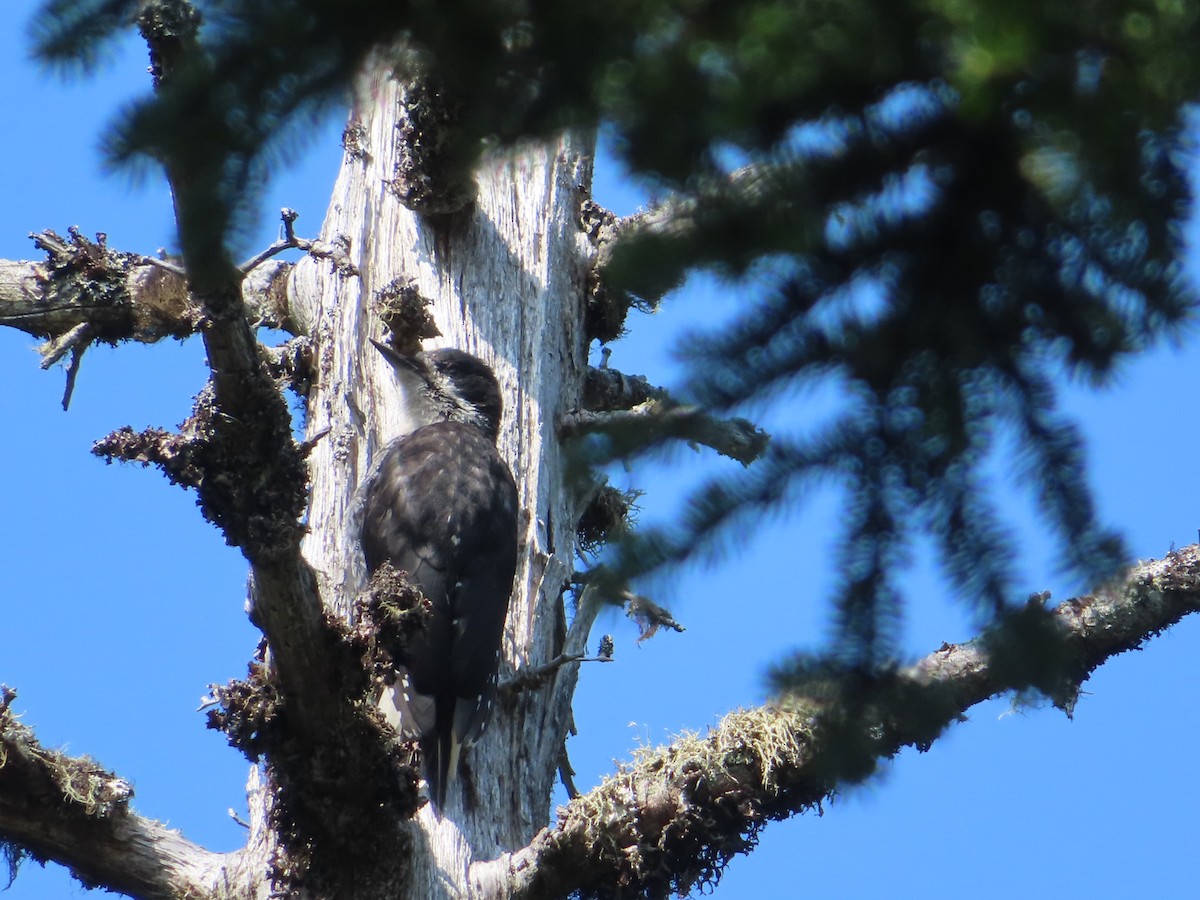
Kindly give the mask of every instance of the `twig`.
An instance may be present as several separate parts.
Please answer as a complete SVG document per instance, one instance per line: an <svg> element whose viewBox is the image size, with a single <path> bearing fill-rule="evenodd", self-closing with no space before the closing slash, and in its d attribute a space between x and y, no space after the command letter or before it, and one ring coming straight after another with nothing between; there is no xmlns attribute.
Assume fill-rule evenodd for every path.
<svg viewBox="0 0 1200 900"><path fill-rule="evenodd" d="M66 375L66 381L62 403L62 407L64 411L68 410L70 401L73 393L82 357L88 345L84 343L81 347L72 348L71 362L68 365Z"/></svg>
<svg viewBox="0 0 1200 900"><path fill-rule="evenodd" d="M564 745L560 755L558 767L558 774L570 801L577 798L581 795L574 782L575 771L571 765L565 744Z"/></svg>
<svg viewBox="0 0 1200 900"><path fill-rule="evenodd" d="M284 236L240 265L238 269L244 276L270 258L290 249L301 250L318 259L326 259L332 261L339 273L348 276L357 274L357 268L349 257L349 240L339 236L332 242L325 242L297 237L294 232L293 224L300 214L285 206L281 211Z"/></svg>
<svg viewBox="0 0 1200 900"><path fill-rule="evenodd" d="M503 696L513 696L523 691L541 688L556 671L569 663L584 662L613 662L612 655L602 655L591 657L581 654L571 654L561 653L553 659L543 665L531 667L527 666L516 672L514 676L499 685L498 692Z"/></svg>
<svg viewBox="0 0 1200 900"><path fill-rule="evenodd" d="M40 367L46 370L59 361L70 351L85 347L90 343L93 329L90 322L84 321L77 324L66 332L46 342L39 350L42 360Z"/></svg>
<svg viewBox="0 0 1200 900"><path fill-rule="evenodd" d="M592 626L604 602L597 593L596 582L589 580L584 586L578 601L577 608L562 648L562 654L585 656L588 637Z"/></svg>
<svg viewBox="0 0 1200 900"><path fill-rule="evenodd" d="M248 273L268 259L289 249L299 249L307 251L312 247L313 241L297 238L294 232L294 222L299 217L298 213L290 208L283 207L280 212L284 236L253 257L241 264L238 268L244 274Z"/></svg>
<svg viewBox="0 0 1200 900"><path fill-rule="evenodd" d="M201 712L218 705L222 702L220 695L221 686L209 683L209 693L200 697L200 705L197 707L196 712Z"/></svg>
<svg viewBox="0 0 1200 900"><path fill-rule="evenodd" d="M161 258L148 256L142 256L137 260L141 264L154 267L170 273L186 280L186 271L180 266L167 260Z"/></svg>
<svg viewBox="0 0 1200 900"><path fill-rule="evenodd" d="M41 369L47 369L60 360L70 351L71 357L66 370L66 380L62 404L63 411L68 410L75 385L83 354L90 345L94 331L92 324L88 320L77 324L63 334L47 342L40 350L42 356Z"/></svg>

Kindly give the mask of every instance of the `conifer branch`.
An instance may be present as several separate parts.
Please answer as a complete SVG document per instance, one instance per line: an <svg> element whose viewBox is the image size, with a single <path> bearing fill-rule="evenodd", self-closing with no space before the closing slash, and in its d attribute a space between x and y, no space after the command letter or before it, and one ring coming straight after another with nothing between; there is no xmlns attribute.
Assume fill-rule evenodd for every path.
<svg viewBox="0 0 1200 900"><path fill-rule="evenodd" d="M498 895L531 900L576 894L586 897L610 896L615 892L658 898L713 884L733 856L750 848L763 824L817 808L841 782L862 780L882 761L911 745L923 750L972 706L1001 693L1039 688L1070 714L1081 684L1109 658L1138 646L1200 608L1200 546L1194 545L1130 569L1122 580L1050 610L1041 609L1042 594L1004 623L968 643L943 646L914 665L871 681L844 679L836 702L829 695L796 697L778 705L731 713L708 736L684 735L669 746L643 752L597 788L560 809L557 823L541 832L527 848L473 868L473 881ZM1041 660L1021 661L1002 652L1008 641L1025 637L1031 614L1055 640L1050 649L1061 664L1054 678L1047 682Z"/></svg>
<svg viewBox="0 0 1200 900"><path fill-rule="evenodd" d="M10 707L16 691L0 685L0 844L12 842L6 849L14 868L24 857L66 865L86 887L100 887L142 898L166 898L233 895L233 884L249 884L250 873L237 870L241 854L216 854L185 839L181 834L131 811L132 785L86 757L73 757L41 746L30 728L18 722Z"/></svg>

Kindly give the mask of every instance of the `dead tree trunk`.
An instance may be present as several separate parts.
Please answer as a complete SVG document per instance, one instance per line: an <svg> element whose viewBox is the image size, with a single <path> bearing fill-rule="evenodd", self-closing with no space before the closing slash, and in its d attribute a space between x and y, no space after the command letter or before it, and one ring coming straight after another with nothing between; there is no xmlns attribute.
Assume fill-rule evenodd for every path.
<svg viewBox="0 0 1200 900"><path fill-rule="evenodd" d="M459 212L423 216L403 204L397 176L409 146L399 126L405 114L405 87L379 70L368 77L347 133L354 136L353 152L346 152L321 237L326 242L346 241L356 275L311 257L297 265L290 281L291 310L314 340L315 375L307 406L307 438L319 438L310 459L311 497L304 554L317 574L321 594L340 616L347 616L361 578L347 519L350 497L379 450L397 434L396 396L390 369L367 341L385 334L380 309L400 294L424 297L441 336L425 345L458 347L481 357L494 367L506 397L499 447L517 479L521 508L520 561L503 644L501 680L518 668L548 661L563 648L564 594L573 565L575 505L565 489L562 453L554 432L557 419L578 406L588 348L583 328L584 294L592 247L580 226L580 205L590 190L592 142L572 133L551 144L530 144L486 158L477 173L475 199ZM467 895L467 863L524 846L549 819L549 798L568 726L577 666L565 666L540 690L524 692L501 704L482 742L469 751L463 787L440 824L426 808L415 822L429 840L413 842L420 855L409 897Z"/></svg>

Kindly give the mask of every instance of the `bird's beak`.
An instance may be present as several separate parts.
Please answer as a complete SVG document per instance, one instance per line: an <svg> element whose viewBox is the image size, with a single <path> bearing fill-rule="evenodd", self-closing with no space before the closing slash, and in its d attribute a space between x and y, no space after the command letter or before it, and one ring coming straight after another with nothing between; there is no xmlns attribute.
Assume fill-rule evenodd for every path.
<svg viewBox="0 0 1200 900"><path fill-rule="evenodd" d="M416 359L402 354L389 344L373 339L368 339L376 347L392 366L402 373L406 371L424 375L425 371Z"/></svg>

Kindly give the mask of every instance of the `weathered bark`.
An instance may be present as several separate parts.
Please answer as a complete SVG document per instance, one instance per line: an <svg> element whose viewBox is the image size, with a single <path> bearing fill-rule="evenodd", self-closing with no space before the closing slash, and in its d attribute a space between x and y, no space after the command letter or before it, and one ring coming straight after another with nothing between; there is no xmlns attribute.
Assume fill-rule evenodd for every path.
<svg viewBox="0 0 1200 900"><path fill-rule="evenodd" d="M403 87L378 71L364 85L354 129L369 152L346 155L321 239L330 242L347 237L357 276L347 277L321 261L308 259L295 266L291 285L293 314L317 344L317 366L308 406L308 436L325 433L310 455L312 498L304 553L318 575L320 592L342 616L348 615L362 575L348 520L351 495L381 448L398 433L392 372L367 341L385 335L375 299L392 284L406 281L432 302L431 311L442 338L427 345L456 346L480 356L495 368L507 402L498 446L517 477L521 508L520 561L504 639L501 674L550 660L562 649L563 597L573 564L575 503L564 489L562 453L554 432L558 418L578 405L586 362L586 339L582 331L584 292L592 247L579 225L579 208L590 187L591 140L573 133L548 146L530 145L488 157L477 172L478 193L472 206L452 215L424 218L405 207L391 185L398 161L397 123L403 101ZM567 665L541 690L521 693L499 709L483 741L469 752L463 788L471 802L452 791L448 814L438 823L427 810L418 819L427 839L414 841L413 874L405 895L424 898L468 893L467 864L524 846L549 818L549 797L568 725L576 666Z"/></svg>
<svg viewBox="0 0 1200 900"><path fill-rule="evenodd" d="M167 337L185 337L196 333L202 313L188 293L184 277L134 254L109 251L104 257L107 284L103 292L98 291L91 260L78 259L70 263L72 244L63 243L61 252L50 251L51 261L0 260L0 325L15 328L31 335L50 339L42 351L47 366L57 362L55 342L83 325L88 327L88 340L155 342ZM271 261L253 271L243 283L243 298L252 323L293 330L286 318L286 283L292 267L288 262ZM44 245L45 234L34 238Z"/></svg>

